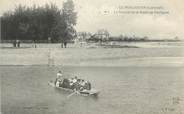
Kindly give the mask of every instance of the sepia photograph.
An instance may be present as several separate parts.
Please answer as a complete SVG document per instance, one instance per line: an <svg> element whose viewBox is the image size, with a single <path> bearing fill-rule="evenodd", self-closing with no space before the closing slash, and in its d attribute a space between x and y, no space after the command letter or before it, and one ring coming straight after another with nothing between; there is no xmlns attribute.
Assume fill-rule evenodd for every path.
<svg viewBox="0 0 184 114"><path fill-rule="evenodd" d="M0 114L184 114L184 4L184 0L0 0Z"/></svg>

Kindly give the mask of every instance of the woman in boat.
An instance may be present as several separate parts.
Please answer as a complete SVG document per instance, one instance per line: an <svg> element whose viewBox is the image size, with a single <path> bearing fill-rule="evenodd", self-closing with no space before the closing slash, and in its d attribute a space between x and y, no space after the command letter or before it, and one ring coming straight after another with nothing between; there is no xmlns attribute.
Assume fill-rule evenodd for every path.
<svg viewBox="0 0 184 114"><path fill-rule="evenodd" d="M77 77L76 75L75 77L72 81L73 83L77 83L78 78Z"/></svg>
<svg viewBox="0 0 184 114"><path fill-rule="evenodd" d="M73 80L73 83L72 88L77 91L79 91L81 87L81 83L80 85L81 81L81 79L78 79L76 76Z"/></svg>
<svg viewBox="0 0 184 114"><path fill-rule="evenodd" d="M85 86L85 81L82 79L80 82L80 89L81 91L84 90Z"/></svg>
<svg viewBox="0 0 184 114"><path fill-rule="evenodd" d="M84 88L84 89L89 90L91 90L91 83L88 81L83 82L85 83Z"/></svg>
<svg viewBox="0 0 184 114"><path fill-rule="evenodd" d="M63 84L62 82L61 87L66 88L71 88L70 84L70 80L66 78L64 78L63 80Z"/></svg>

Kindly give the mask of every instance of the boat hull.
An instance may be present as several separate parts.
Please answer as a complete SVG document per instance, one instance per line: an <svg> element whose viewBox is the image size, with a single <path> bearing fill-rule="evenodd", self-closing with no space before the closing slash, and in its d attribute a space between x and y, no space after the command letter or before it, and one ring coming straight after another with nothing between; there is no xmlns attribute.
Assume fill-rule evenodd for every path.
<svg viewBox="0 0 184 114"><path fill-rule="evenodd" d="M98 96L99 92L98 90L92 88L91 90L85 90L77 92L81 95L86 96ZM49 85L55 88L65 91L74 92L74 90L67 88L60 87L56 87L54 83L51 81L47 83L49 84L47 85Z"/></svg>

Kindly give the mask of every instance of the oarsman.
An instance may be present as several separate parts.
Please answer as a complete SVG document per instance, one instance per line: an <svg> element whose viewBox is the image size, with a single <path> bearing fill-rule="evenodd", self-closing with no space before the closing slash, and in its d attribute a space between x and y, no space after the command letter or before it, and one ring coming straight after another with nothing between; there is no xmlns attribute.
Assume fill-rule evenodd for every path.
<svg viewBox="0 0 184 114"><path fill-rule="evenodd" d="M55 82L55 86L57 82L62 82L63 80L63 75L61 71L60 71L55 75L57 76Z"/></svg>
<svg viewBox="0 0 184 114"><path fill-rule="evenodd" d="M64 77L63 76L62 72L60 70L57 74L57 79Z"/></svg>

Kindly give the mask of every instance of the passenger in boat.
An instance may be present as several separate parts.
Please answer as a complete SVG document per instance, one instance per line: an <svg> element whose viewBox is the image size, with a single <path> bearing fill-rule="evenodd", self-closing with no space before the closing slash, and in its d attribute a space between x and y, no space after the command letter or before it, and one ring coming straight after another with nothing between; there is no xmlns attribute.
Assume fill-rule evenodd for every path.
<svg viewBox="0 0 184 114"><path fill-rule="evenodd" d="M76 75L72 82L73 84L72 85L72 89L76 90L76 91L80 90L81 85L80 84L80 80L82 79L78 79Z"/></svg>
<svg viewBox="0 0 184 114"><path fill-rule="evenodd" d="M77 83L81 84L79 83L81 83L81 79L77 79Z"/></svg>
<svg viewBox="0 0 184 114"><path fill-rule="evenodd" d="M85 81L82 79L80 82L80 89L81 91L84 90L85 86Z"/></svg>
<svg viewBox="0 0 184 114"><path fill-rule="evenodd" d="M78 82L77 82L73 84L73 88L74 90L79 91L81 86Z"/></svg>
<svg viewBox="0 0 184 114"><path fill-rule="evenodd" d="M72 85L73 79L74 78L69 78L68 80L70 84L71 85Z"/></svg>
<svg viewBox="0 0 184 114"><path fill-rule="evenodd" d="M78 79L76 75L75 78L71 81L74 83L76 83Z"/></svg>
<svg viewBox="0 0 184 114"><path fill-rule="evenodd" d="M89 81L85 81L84 89L89 90L91 90L91 83Z"/></svg>
<svg viewBox="0 0 184 114"><path fill-rule="evenodd" d="M91 90L91 84L92 83L88 82L88 90Z"/></svg>
<svg viewBox="0 0 184 114"><path fill-rule="evenodd" d="M83 79L81 82L81 86L85 86L85 81Z"/></svg>
<svg viewBox="0 0 184 114"><path fill-rule="evenodd" d="M66 88L71 88L70 84L70 80L66 78L64 78L63 80L63 84L62 82L61 87Z"/></svg>
<svg viewBox="0 0 184 114"><path fill-rule="evenodd" d="M73 78L69 78L68 80L68 84L70 89L73 89L73 84L74 84L73 82Z"/></svg>

